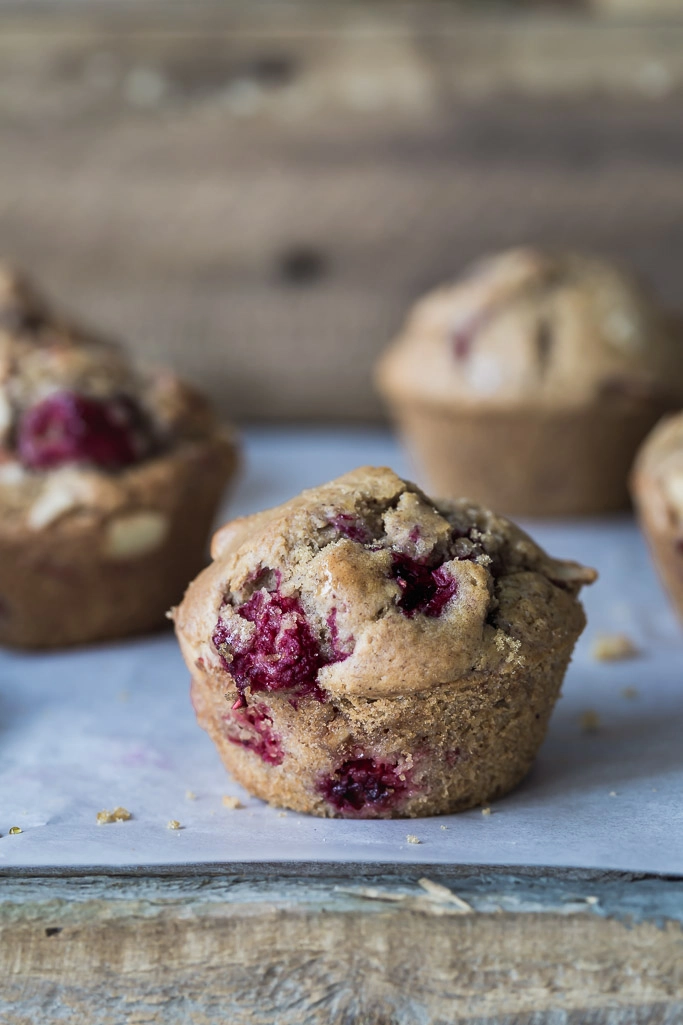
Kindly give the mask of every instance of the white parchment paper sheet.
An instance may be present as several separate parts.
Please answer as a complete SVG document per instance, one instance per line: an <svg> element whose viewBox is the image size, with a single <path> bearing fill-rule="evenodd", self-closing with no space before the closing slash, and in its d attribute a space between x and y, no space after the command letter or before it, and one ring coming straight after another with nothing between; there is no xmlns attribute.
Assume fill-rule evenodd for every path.
<svg viewBox="0 0 683 1025"><path fill-rule="evenodd" d="M601 581L584 594L590 622L569 673L545 744L532 774L517 791L495 804L488 818L478 810L452 817L382 822L323 820L273 810L242 792L225 773L207 736L196 726L188 695L188 676L171 634L61 654L0 653L0 868L123 867L247 862L328 861L564 866L683 874L683 637L657 581L642 540L630 518L596 522L528 525L534 535L555 554L579 559L600 569ZM364 463L387 463L406 473L405 463L390 435L377 431L286 431L251 431L246 438L247 469L229 512L240 514L283 501L300 490ZM642 657L626 662L598 663L590 655L590 644L600 632L625 631L642 649ZM132 821L97 827L96 812L118 805L128 807ZM590 708L598 714L601 728L593 735L581 731L580 716ZM238 795L247 807L236 811L222 807L222 794ZM183 830L167 830L169 819L180 820ZM7 835L13 824L22 827L22 835ZM407 843L408 833L418 836L420 844ZM626 688L635 688L638 696L623 696Z"/></svg>

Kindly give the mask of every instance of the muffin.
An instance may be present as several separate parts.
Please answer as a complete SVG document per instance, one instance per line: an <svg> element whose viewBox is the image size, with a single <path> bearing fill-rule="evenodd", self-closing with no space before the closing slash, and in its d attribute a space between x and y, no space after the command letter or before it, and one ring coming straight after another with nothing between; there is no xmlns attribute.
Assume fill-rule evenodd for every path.
<svg viewBox="0 0 683 1025"><path fill-rule="evenodd" d="M650 434L638 452L631 477L631 491L638 516L658 571L679 616L683 621L683 413L664 419Z"/></svg>
<svg viewBox="0 0 683 1025"><path fill-rule="evenodd" d="M50 648L126 636L160 627L167 609L182 596L185 586L205 562L205 549L214 514L225 486L236 468L236 449L231 433L218 427L204 399L166 370L148 374L137 372L118 345L97 337L53 311L30 283L8 268L0 268L0 644L35 648Z"/></svg>
<svg viewBox="0 0 683 1025"><path fill-rule="evenodd" d="M594 257L571 253L553 254L518 248L481 262L455 284L431 293L416 305L401 333L377 365L377 385L390 406L415 461L436 493L452 497L463 494L507 513L544 516L601 513L626 506L628 473L637 445L664 412L678 407L683 399L683 353L680 333L639 285L620 270Z"/></svg>
<svg viewBox="0 0 683 1025"><path fill-rule="evenodd" d="M192 700L199 721L215 743L227 769L251 793L275 805L324 816L375 818L428 815L463 810L502 795L524 777L542 740L576 640L586 622L577 592L596 575L578 564L550 558L512 523L467 501L434 502L390 470L366 467L302 494L283 506L230 522L213 536L212 563L190 586L174 617L181 648L192 677Z"/></svg>

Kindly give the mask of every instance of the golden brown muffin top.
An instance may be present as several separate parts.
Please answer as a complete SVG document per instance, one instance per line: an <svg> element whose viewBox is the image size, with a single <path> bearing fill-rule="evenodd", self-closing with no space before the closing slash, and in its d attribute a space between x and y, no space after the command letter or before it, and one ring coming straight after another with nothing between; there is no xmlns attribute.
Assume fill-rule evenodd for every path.
<svg viewBox="0 0 683 1025"><path fill-rule="evenodd" d="M377 374L380 389L394 399L406 398L449 407L507 407L522 403L546 407L567 407L600 401L635 402L649 400L670 405L683 396L683 340L644 288L623 270L598 257L572 252L553 253L519 247L478 262L456 282L431 292L414 306L400 334L380 361Z"/></svg>
<svg viewBox="0 0 683 1025"><path fill-rule="evenodd" d="M15 524L25 521L31 529L41 529L68 510L84 507L110 509L127 504L127 479L182 444L216 433L215 420L204 398L167 370L148 372L138 369L121 346L94 333L52 307L28 278L6 265L0 265L0 511Z"/></svg>
<svg viewBox="0 0 683 1025"><path fill-rule="evenodd" d="M354 694L373 698L416 693L453 680L469 687L484 682L487 672L500 672L524 662L532 649L561 645L583 615L576 596L582 585L593 581L596 573L575 563L551 558L513 523L467 501L433 502L414 485L385 468L363 467L323 486L307 490L282 506L233 521L217 532L212 545L213 564L194 581L175 614L177 632L187 662L225 679L226 696L246 701L249 691L287 689L293 693Z"/></svg>

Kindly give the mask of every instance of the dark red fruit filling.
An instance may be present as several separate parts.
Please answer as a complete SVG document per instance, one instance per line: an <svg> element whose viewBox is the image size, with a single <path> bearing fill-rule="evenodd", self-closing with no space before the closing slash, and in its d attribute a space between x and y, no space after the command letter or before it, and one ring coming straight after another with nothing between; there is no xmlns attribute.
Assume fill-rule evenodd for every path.
<svg viewBox="0 0 683 1025"><path fill-rule="evenodd" d="M457 582L443 567L431 568L402 553L394 553L392 559L392 574L402 592L397 603L406 616L411 617L418 612L429 617L438 617L446 605L457 592Z"/></svg>
<svg viewBox="0 0 683 1025"><path fill-rule="evenodd" d="M134 463L143 455L144 417L137 404L127 397L114 397L102 400L66 391L53 394L24 413L18 425L17 442L19 458L24 465L33 469L46 469L74 462L89 462L106 469L117 469Z"/></svg>
<svg viewBox="0 0 683 1025"><path fill-rule="evenodd" d="M237 710L233 710L230 716L224 717L228 727L227 738L230 742L244 747L258 755L263 761L273 765L280 765L284 759L284 753L279 735L272 729L272 720L267 706L261 704Z"/></svg>
<svg viewBox="0 0 683 1025"><path fill-rule="evenodd" d="M284 596L277 591L257 590L249 600L234 610L241 618L254 624L256 628L251 637L245 641L223 619L219 620L212 639L241 694L249 687L254 691L272 691L284 689L296 689L299 694L311 694L322 700L324 696L315 682L319 670L325 661L298 599Z"/></svg>
<svg viewBox="0 0 683 1025"><path fill-rule="evenodd" d="M451 337L452 349L455 359L462 363L469 358L476 336L485 325L491 314L489 310L482 310L473 314L454 330Z"/></svg>
<svg viewBox="0 0 683 1025"><path fill-rule="evenodd" d="M333 775L322 782L321 791L326 800L339 811L344 813L357 812L367 808L382 810L397 802L407 788L406 780L399 777L396 766L367 758L347 759Z"/></svg>
<svg viewBox="0 0 683 1025"><path fill-rule="evenodd" d="M454 332L452 340L453 350L455 357L458 361L463 361L468 358L472 347L473 337L471 333L467 330L461 330Z"/></svg>
<svg viewBox="0 0 683 1025"><path fill-rule="evenodd" d="M363 544L367 544L373 539L372 534L367 524L361 519L351 514L345 513L339 513L330 519L330 524L341 534L351 540Z"/></svg>

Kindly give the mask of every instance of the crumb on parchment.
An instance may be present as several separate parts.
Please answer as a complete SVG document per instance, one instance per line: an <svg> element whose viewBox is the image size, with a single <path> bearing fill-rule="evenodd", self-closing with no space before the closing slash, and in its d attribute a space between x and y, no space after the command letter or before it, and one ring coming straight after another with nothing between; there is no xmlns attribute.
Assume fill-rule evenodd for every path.
<svg viewBox="0 0 683 1025"><path fill-rule="evenodd" d="M167 828L171 830L179 830L183 828L178 820L172 819L167 824Z"/></svg>
<svg viewBox="0 0 683 1025"><path fill-rule="evenodd" d="M581 714L580 723L582 731L588 733L595 733L599 731L600 725L600 719L597 712L592 709L587 709Z"/></svg>
<svg viewBox="0 0 683 1025"><path fill-rule="evenodd" d="M228 795L224 795L222 798L222 805L227 808L234 810L241 809L245 807L240 800L236 797Z"/></svg>
<svg viewBox="0 0 683 1025"><path fill-rule="evenodd" d="M621 695L624 699L629 700L636 700L639 696L639 692L636 687L631 686L627 686L620 691Z"/></svg>
<svg viewBox="0 0 683 1025"><path fill-rule="evenodd" d="M419 844L422 842L416 835L412 834L408 834L406 837L407 842L411 844Z"/></svg>
<svg viewBox="0 0 683 1025"><path fill-rule="evenodd" d="M97 813L96 819L98 825L107 824L115 822L126 821L130 820L132 817L131 813L124 807L118 806L113 811L103 810Z"/></svg>
<svg viewBox="0 0 683 1025"><path fill-rule="evenodd" d="M191 790L187 789L185 793L185 796L186 800L193 801L197 799L197 795Z"/></svg>
<svg viewBox="0 0 683 1025"><path fill-rule="evenodd" d="M492 815L492 810L490 806L485 806L481 808L481 812L482 816L488 817Z"/></svg>
<svg viewBox="0 0 683 1025"><path fill-rule="evenodd" d="M23 831L21 827L17 826L13 826L8 830L9 835L17 835L22 833Z"/></svg>
<svg viewBox="0 0 683 1025"><path fill-rule="evenodd" d="M617 661L637 657L640 653L637 647L628 636L622 633L599 635L593 643L592 652L594 658L599 661Z"/></svg>

